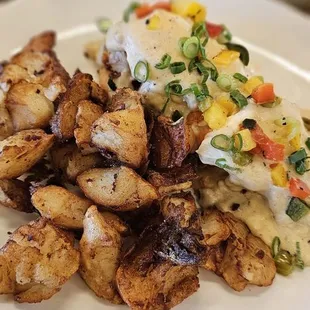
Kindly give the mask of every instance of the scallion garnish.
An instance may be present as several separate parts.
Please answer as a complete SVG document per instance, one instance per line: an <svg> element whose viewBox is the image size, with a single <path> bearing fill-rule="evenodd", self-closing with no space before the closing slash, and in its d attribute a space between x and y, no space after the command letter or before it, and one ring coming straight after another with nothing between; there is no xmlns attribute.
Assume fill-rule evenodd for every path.
<svg viewBox="0 0 310 310"><path fill-rule="evenodd" d="M133 2L131 3L130 3L128 7L124 12L123 16L123 20L127 23L129 22L130 16L137 8L141 6L141 3L137 2Z"/></svg>
<svg viewBox="0 0 310 310"><path fill-rule="evenodd" d="M275 263L276 267L278 273L284 276L286 276L290 275L293 271L295 267L293 256L288 252L284 250L280 250L276 256L274 258Z"/></svg>
<svg viewBox="0 0 310 310"><path fill-rule="evenodd" d="M308 171L309 171L309 167L308 163L306 159L302 159L304 160L298 161L295 165L295 170L299 175L303 175L304 174Z"/></svg>
<svg viewBox="0 0 310 310"><path fill-rule="evenodd" d="M113 23L112 23L111 19L104 17L97 19L96 24L99 31L103 33L106 33Z"/></svg>
<svg viewBox="0 0 310 310"><path fill-rule="evenodd" d="M310 150L310 137L308 138L307 139L305 143L308 149Z"/></svg>
<svg viewBox="0 0 310 310"><path fill-rule="evenodd" d="M210 109L211 103L212 98L209 97L204 100L200 102L198 102L198 108L201 112L205 112L209 107Z"/></svg>
<svg viewBox="0 0 310 310"><path fill-rule="evenodd" d="M216 80L216 82L219 88L224 91L229 92L236 88L236 85L234 80L233 77L227 74L220 74Z"/></svg>
<svg viewBox="0 0 310 310"><path fill-rule="evenodd" d="M240 53L240 59L245 66L247 66L249 63L249 54L248 50L244 47L238 44L229 43L225 43L226 47L230 50L232 50L236 51Z"/></svg>
<svg viewBox="0 0 310 310"><path fill-rule="evenodd" d="M216 81L218 77L218 72L216 66L210 61L206 59L201 62L197 62L196 65L198 69L203 75L207 75L207 71L213 81Z"/></svg>
<svg viewBox="0 0 310 310"><path fill-rule="evenodd" d="M198 22L194 24L192 28L192 36L197 36L195 37L202 38L200 37L204 36L208 35L206 27L206 23L204 22Z"/></svg>
<svg viewBox="0 0 310 310"><path fill-rule="evenodd" d="M170 64L170 70L172 74L179 74L186 70L186 66L184 62L175 62Z"/></svg>
<svg viewBox="0 0 310 310"><path fill-rule="evenodd" d="M288 157L290 165L291 164L295 164L300 161L304 160L307 156L307 154L304 148L301 148L301 149L293 153Z"/></svg>
<svg viewBox="0 0 310 310"><path fill-rule="evenodd" d="M277 237L274 237L271 248L273 258L276 257L276 256L279 252L281 247L281 243L280 238L276 236Z"/></svg>
<svg viewBox="0 0 310 310"><path fill-rule="evenodd" d="M310 209L306 203L300 199L296 197L292 197L290 201L286 211L286 214L295 222L299 221L302 218L308 214Z"/></svg>
<svg viewBox="0 0 310 310"><path fill-rule="evenodd" d="M241 134L239 133L237 133L234 138L235 142L234 140L235 144L234 142L235 150L236 152L240 152L242 150L243 144L243 139Z"/></svg>
<svg viewBox="0 0 310 310"><path fill-rule="evenodd" d="M187 39L188 41L188 37L181 37L178 42L179 47L181 51L183 51L183 47L185 42L186 42Z"/></svg>
<svg viewBox="0 0 310 310"><path fill-rule="evenodd" d="M171 56L168 54L166 54L161 58L160 63L156 64L155 67L156 68L161 70L164 69L168 68L170 64L171 60Z"/></svg>
<svg viewBox="0 0 310 310"><path fill-rule="evenodd" d="M233 146L233 139L223 134L222 134L214 136L211 140L211 145L215 148L224 151L228 152L228 151L232 150Z"/></svg>
<svg viewBox="0 0 310 310"><path fill-rule="evenodd" d="M108 85L112 91L116 91L117 87L113 80L110 78L109 77L108 84Z"/></svg>
<svg viewBox="0 0 310 310"><path fill-rule="evenodd" d="M147 81L149 77L149 67L148 63L143 61L139 61L136 65L134 69L134 75L135 79L141 83L143 83Z"/></svg>
<svg viewBox="0 0 310 310"><path fill-rule="evenodd" d="M219 36L217 38L218 43L223 44L225 44L231 41L232 39L232 35L231 33L225 25L222 25L223 30Z"/></svg>
<svg viewBox="0 0 310 310"><path fill-rule="evenodd" d="M230 92L230 94L231 99L232 99L237 106L241 109L246 106L248 105L248 103L247 98L243 95L241 94L239 90L236 89Z"/></svg>
<svg viewBox="0 0 310 310"><path fill-rule="evenodd" d="M191 59L195 58L197 55L199 51L199 47L200 43L198 37L193 36L185 41L183 44L182 51L185 57Z"/></svg>
<svg viewBox="0 0 310 310"><path fill-rule="evenodd" d="M200 102L206 99L209 94L207 94L202 90L200 89L196 83L192 83L194 84L191 84L191 89L197 100L198 101Z"/></svg>
<svg viewBox="0 0 310 310"><path fill-rule="evenodd" d="M165 86L165 92L167 96L170 96L172 94L179 94L179 96L182 92L182 86L180 84L181 80L174 80L170 82Z"/></svg>
<svg viewBox="0 0 310 310"><path fill-rule="evenodd" d="M304 261L302 259L301 255L300 242L296 242L296 256L295 265L299 268L303 270L304 268Z"/></svg>
<svg viewBox="0 0 310 310"><path fill-rule="evenodd" d="M220 168L230 170L240 171L240 169L238 168L232 167L228 165L227 166L227 162L225 158L220 158L215 161L215 165L219 167Z"/></svg>
<svg viewBox="0 0 310 310"><path fill-rule="evenodd" d="M240 73L235 73L233 76L234 78L243 83L246 83L248 80L249 79Z"/></svg>
<svg viewBox="0 0 310 310"><path fill-rule="evenodd" d="M233 162L238 165L243 167L249 165L253 160L253 155L247 152L234 152L232 155Z"/></svg>

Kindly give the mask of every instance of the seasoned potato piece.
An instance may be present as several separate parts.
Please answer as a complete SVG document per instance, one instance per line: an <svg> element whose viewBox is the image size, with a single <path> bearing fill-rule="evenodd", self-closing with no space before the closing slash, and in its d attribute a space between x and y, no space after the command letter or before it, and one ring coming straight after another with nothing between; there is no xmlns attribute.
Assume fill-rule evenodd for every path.
<svg viewBox="0 0 310 310"><path fill-rule="evenodd" d="M98 153L95 154L83 155L76 145L72 144L67 144L63 145L57 145L51 149L51 154L52 164L55 170L61 173L64 178L69 181L75 183L77 176L83 172L89 170L89 169L103 166L104 162L104 158Z"/></svg>
<svg viewBox="0 0 310 310"><path fill-rule="evenodd" d="M26 69L18 65L14 64L8 64L4 67L3 71L0 76L0 89L1 87L4 92L6 92L10 89L11 85L13 85L23 80L25 81L29 81L32 79L31 78Z"/></svg>
<svg viewBox="0 0 310 310"><path fill-rule="evenodd" d="M115 304L121 304L123 302L117 290L116 283L116 272L119 265L122 242L122 238L120 233L125 230L127 226L119 227L119 219L114 222L111 217L107 216L108 213L100 214L96 206L91 206L86 213L84 221L84 231L80 243L81 260L80 271L81 276L87 284L95 293L98 297L103 298Z"/></svg>
<svg viewBox="0 0 310 310"><path fill-rule="evenodd" d="M131 109L135 109L141 105L142 99L141 95L137 92L129 88L119 88L121 89L117 89L115 94L111 97L111 102L108 107L109 112L115 112L117 111Z"/></svg>
<svg viewBox="0 0 310 310"><path fill-rule="evenodd" d="M6 107L7 107L12 118L12 120L15 131L19 131L27 129L44 128L48 126L50 120L54 114L54 108L53 103L46 98L43 93L43 87L37 84L34 84L22 81L11 87L8 93L5 101Z"/></svg>
<svg viewBox="0 0 310 310"><path fill-rule="evenodd" d="M30 51L43 52L52 50L55 45L56 41L56 33L53 31L45 31L31 38L29 42L27 44L23 49L23 51Z"/></svg>
<svg viewBox="0 0 310 310"><path fill-rule="evenodd" d="M152 147L150 154L151 154L151 159L155 167L159 169L172 168L177 167L181 167L184 160L189 153L191 149L190 140L191 131L189 126L187 126L183 118L178 121L174 123L171 119L161 115L156 119L152 133L151 141Z"/></svg>
<svg viewBox="0 0 310 310"><path fill-rule="evenodd" d="M40 218L18 228L11 236L0 252L0 294L13 294L16 301L20 302L37 303L50 298L61 289L62 285L78 270L80 257L79 252L73 248L73 243L64 232L54 226L46 219Z"/></svg>
<svg viewBox="0 0 310 310"><path fill-rule="evenodd" d="M54 140L54 136L46 134L43 130L39 129L34 129L32 130L25 130L18 133L0 142L0 179L8 179L15 178L20 176L27 171L37 162L42 158L52 145Z"/></svg>
<svg viewBox="0 0 310 310"><path fill-rule="evenodd" d="M95 103L99 105L103 108L105 109L109 98L108 93L105 89L100 87L96 82L92 81L91 86L90 100Z"/></svg>
<svg viewBox="0 0 310 310"><path fill-rule="evenodd" d="M94 122L103 114L104 110L99 105L95 104L88 100L84 100L79 102L78 107L78 111L76 117L76 127L74 131L74 135L78 146L84 156L85 155L93 153L98 152L97 148L91 146L91 128Z"/></svg>
<svg viewBox="0 0 310 310"><path fill-rule="evenodd" d="M133 168L139 168L144 162L145 164L148 154L147 130L144 118L144 112L140 102L140 98L134 91L128 92L127 90L126 95L122 96L122 105L125 109L114 111L116 112L105 113L93 124L92 135L92 143L100 150L107 151L116 155L118 160L125 163ZM130 107L126 108L129 103ZM112 100L112 106L114 101Z"/></svg>
<svg viewBox="0 0 310 310"><path fill-rule="evenodd" d="M1 141L12 135L14 131L13 126L12 120L6 107L4 103L4 99L3 101L1 97L3 95L0 90L0 141Z"/></svg>
<svg viewBox="0 0 310 310"><path fill-rule="evenodd" d="M28 213L32 213L34 210L30 200L29 188L26 183L19 180L6 180L2 179L4 180L0 180L0 204L6 207L19 211Z"/></svg>
<svg viewBox="0 0 310 310"><path fill-rule="evenodd" d="M40 212L41 216L51 220L55 225L65 228L70 229L79 229L83 228L83 219L87 209L91 206L92 202L84 198L82 198L72 193L64 188L58 186L50 185L51 186L42 187L35 191L31 198L31 200L35 208Z"/></svg>
<svg viewBox="0 0 310 310"><path fill-rule="evenodd" d="M154 243L157 235L155 230L155 233L143 238L134 251L127 255L117 271L116 280L119 291L123 299L131 309L136 310L142 309L155 310L165 310L170 309L180 303L199 289L198 270L197 266L189 266L176 264L164 259L156 254L153 249Z"/></svg>
<svg viewBox="0 0 310 310"><path fill-rule="evenodd" d="M142 206L150 204L153 201L159 197L154 187L143 179L131 169L123 166L124 167L119 167L100 169L92 169L83 173L77 177L77 182L85 195L98 204L116 211L127 211L136 209Z"/></svg>

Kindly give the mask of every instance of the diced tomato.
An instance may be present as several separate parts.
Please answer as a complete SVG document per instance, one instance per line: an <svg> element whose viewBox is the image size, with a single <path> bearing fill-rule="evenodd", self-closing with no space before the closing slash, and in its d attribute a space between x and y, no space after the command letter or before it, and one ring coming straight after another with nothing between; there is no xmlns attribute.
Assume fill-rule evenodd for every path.
<svg viewBox="0 0 310 310"><path fill-rule="evenodd" d="M265 83L260 85L254 89L251 95L257 104L271 103L275 101L276 97L274 91L274 87L272 83Z"/></svg>
<svg viewBox="0 0 310 310"><path fill-rule="evenodd" d="M206 26L208 33L211 38L215 38L219 36L222 32L224 29L222 25L219 25L208 22L206 22Z"/></svg>
<svg viewBox="0 0 310 310"><path fill-rule="evenodd" d="M251 133L254 140L257 144L261 150L264 157L267 159L275 161L283 161L284 159L284 152L285 146L276 142L272 141L263 131L260 127L256 124L255 128L251 130Z"/></svg>
<svg viewBox="0 0 310 310"><path fill-rule="evenodd" d="M258 145L253 149L248 152L252 154L254 155L258 155L262 154L262 150Z"/></svg>
<svg viewBox="0 0 310 310"><path fill-rule="evenodd" d="M289 182L289 188L291 193L293 197L296 197L301 199L305 199L310 196L310 190L306 184L302 181L300 179L292 178L291 178Z"/></svg>
<svg viewBox="0 0 310 310"><path fill-rule="evenodd" d="M143 4L136 9L135 11L137 18L143 18L150 14L155 10L158 9L162 9L167 11L171 11L171 4L168 2L158 2L153 5L145 4Z"/></svg>

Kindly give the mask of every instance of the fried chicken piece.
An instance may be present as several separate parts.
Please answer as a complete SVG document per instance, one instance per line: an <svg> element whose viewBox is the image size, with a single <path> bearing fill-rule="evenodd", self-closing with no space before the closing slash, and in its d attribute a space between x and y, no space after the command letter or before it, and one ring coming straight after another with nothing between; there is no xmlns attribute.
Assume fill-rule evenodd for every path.
<svg viewBox="0 0 310 310"><path fill-rule="evenodd" d="M22 181L18 180L8 180L2 179L0 182L0 202L3 206L19 211L29 213L33 213L34 209L31 203L28 185Z"/></svg>
<svg viewBox="0 0 310 310"><path fill-rule="evenodd" d="M149 205L158 198L158 194L154 187L139 176L136 172L129 168L122 165L121 167L117 167L101 169L92 169L80 174L77 178L77 182L84 194L96 203L100 205L115 211L128 211L136 209L143 206Z"/></svg>
<svg viewBox="0 0 310 310"><path fill-rule="evenodd" d="M51 220L55 225L68 229L82 229L84 216L87 210L92 204L90 200L80 197L72 193L66 189L58 186L50 185L51 186L42 187L36 190L33 194L31 200L35 208L40 212L41 216Z"/></svg>
<svg viewBox="0 0 310 310"><path fill-rule="evenodd" d="M115 304L119 304L123 303L116 286L116 272L120 263L120 257L123 238L122 238L121 234L125 232L127 228L120 220L117 216L106 212L101 214L98 210L96 206L91 206L86 213L84 221L84 232L80 242L81 261L80 270L81 276L89 287L93 290L98 297L103 298Z"/></svg>
<svg viewBox="0 0 310 310"><path fill-rule="evenodd" d="M118 91L117 95L112 98L112 102L110 107L108 108L114 112L105 113L93 124L92 131L92 142L98 149L102 151L103 155L107 152L114 154L120 162L122 162L133 168L138 168L146 162L148 154L147 130L144 115L144 111L141 102L141 98L139 94L129 89L123 89Z"/></svg>
<svg viewBox="0 0 310 310"><path fill-rule="evenodd" d="M64 232L53 226L47 219L39 218L39 219L19 228L11 235L7 243L0 251L0 294L13 294L16 301L20 302L37 303L50 298L61 289L62 285L78 270L80 257L79 252L73 248L73 243Z"/></svg>

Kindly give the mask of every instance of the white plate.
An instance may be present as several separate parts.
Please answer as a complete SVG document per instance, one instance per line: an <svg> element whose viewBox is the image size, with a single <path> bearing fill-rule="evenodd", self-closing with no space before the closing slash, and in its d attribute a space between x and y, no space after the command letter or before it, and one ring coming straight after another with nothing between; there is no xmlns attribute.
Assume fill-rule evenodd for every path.
<svg viewBox="0 0 310 310"><path fill-rule="evenodd" d="M310 22L308 18L272 1L257 0L223 0L213 1L205 1L208 6L210 21L225 23L237 37L246 42L251 53L252 65L269 81L275 82L277 93L299 104L302 108L310 110ZM0 29L0 59L7 59L12 51L26 42L30 36L47 29L53 29L59 31L59 41L56 50L60 59L72 74L76 68L95 74L94 68L83 56L83 43L101 37L92 23L97 16L108 16L115 19L119 19L124 8L129 1L109 0L17 0L0 6L0 19L2 27ZM200 291L176 308L181 310L200 309L220 310L227 309L251 310L272 309L290 310L294 308L300 310L309 309L309 290L310 268L302 272L296 272L288 278L277 276L273 285L268 288L249 287L243 293L237 293L232 290L220 279L209 272L201 271ZM52 299L37 305L14 304L11 296L0 296L0 308L7 310L17 309L74 310L90 309L94 310L126 308L111 305L95 296L76 274ZM4 244L8 236L7 232L13 230L33 217L0 207L0 243Z"/></svg>

